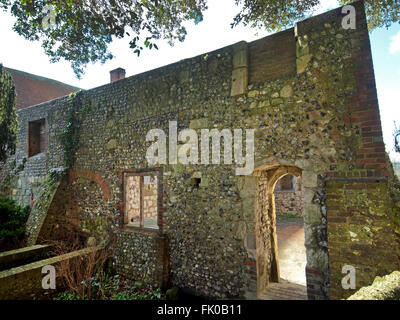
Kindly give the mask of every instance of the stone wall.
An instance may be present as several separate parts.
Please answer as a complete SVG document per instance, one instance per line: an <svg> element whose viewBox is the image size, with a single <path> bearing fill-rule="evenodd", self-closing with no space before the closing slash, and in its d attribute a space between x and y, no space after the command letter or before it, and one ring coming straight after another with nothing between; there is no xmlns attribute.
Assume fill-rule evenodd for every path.
<svg viewBox="0 0 400 320"><path fill-rule="evenodd" d="M305 216L304 215L304 206L303 208L304 193L300 179L289 175L291 184L283 187L280 183L283 179L279 180L275 187L274 192L275 203L276 209L276 214L281 215L293 215L301 217Z"/></svg>
<svg viewBox="0 0 400 320"><path fill-rule="evenodd" d="M258 293L262 292L264 289L272 279L271 269L272 269L275 252L274 251L274 244L272 241L272 236L273 230L271 218L270 206L272 201L268 186L268 173L264 171L258 176L256 188L256 197L257 201L256 206L256 245L257 253L255 261L257 268L257 278L262 281L257 281L258 287ZM276 269L275 272L276 277Z"/></svg>
<svg viewBox="0 0 400 320"><path fill-rule="evenodd" d="M350 300L400 300L400 271L395 271L390 274L382 277L376 277L373 282L371 286L364 287L359 290L354 294L347 299Z"/></svg>
<svg viewBox="0 0 400 320"><path fill-rule="evenodd" d="M32 245L36 243L42 231L42 227L46 219L50 216L49 212L52 207L60 201L54 201L54 197L56 196L59 187L62 182L62 180L64 173L63 171L56 171L52 169L43 181L37 194L37 198L34 202L29 216L25 227L27 244Z"/></svg>
<svg viewBox="0 0 400 320"><path fill-rule="evenodd" d="M118 232L117 242L113 253L114 259L114 267L118 274L127 278L157 287L166 288L167 284L168 269L167 260L165 256L165 241L164 237L160 237L156 232L138 233L133 233L128 230L122 230Z"/></svg>
<svg viewBox="0 0 400 320"><path fill-rule="evenodd" d="M394 225L388 222L392 219L394 205L389 196L387 181L374 178L370 179L361 177L352 179L340 178L327 180L327 203L329 234L328 232L329 254L336 259L330 263L331 291L336 297L346 298L360 288L371 284L375 277L385 275L399 268L400 254L398 243L398 237L394 232ZM343 265L352 265L356 271L356 289L343 290L340 281L334 280L343 278L342 269Z"/></svg>
<svg viewBox="0 0 400 320"><path fill-rule="evenodd" d="M23 171L17 172L17 182L13 185L12 195L18 202L24 205L31 205L31 195L33 195L33 200L37 199L40 193L41 185L46 179L47 173L53 168L60 168L64 166L62 149L57 137L64 126L66 121L66 115L69 105L67 96L56 100L32 107L28 108L23 112L17 112L19 125L18 132L18 140L15 157L16 161L16 167L22 167ZM47 150L51 150L51 152L40 153L29 158L28 152L29 144L28 142L29 122L39 121L41 119L46 119L46 140Z"/></svg>
<svg viewBox="0 0 400 320"><path fill-rule="evenodd" d="M49 249L51 249L51 245L36 245L3 252L0 253L0 269L1 271L26 264L30 262L39 260L41 258L43 259L46 255L49 256Z"/></svg>
<svg viewBox="0 0 400 320"><path fill-rule="evenodd" d="M351 229L351 224L359 225L386 223L388 235L391 225L389 195L384 192L379 200L371 194L369 185L363 184L359 189L361 200L388 213L382 216L371 214L371 220L354 220L350 225L339 219L335 222L329 203L340 192L347 198L346 186L326 184L325 177L388 177L364 8L361 2L356 2L357 29L343 30L341 8L297 23L295 28L249 43L243 42L77 94L76 116L79 126L79 144L73 154L74 162L69 175L71 181L58 191L43 230L50 230L57 224L50 217L66 217L66 223L73 224L87 236L94 235L100 243L111 233L117 237L114 259L116 266L124 274L153 280L154 285L166 283L184 288L196 294L214 297L254 297L277 272L273 272L274 223L272 193L275 182L291 170L301 177L304 188L304 213L307 260L308 295L311 299L341 298L337 277L342 263L357 261L367 266L375 262L366 257L372 253L365 245L355 249L360 252L344 261L342 253L334 248L348 248L351 240L336 233L341 227L344 234ZM145 154L152 142L146 142L146 134L152 129L162 129L168 136L170 121L177 121L178 131L189 127L200 135L202 129L255 129L254 176L237 176L235 163L214 165L173 163L149 165ZM49 169L64 166L65 153L58 136L65 126L67 115L75 103L66 97L19 111L19 139L17 147L17 165L26 159L25 169L18 175L22 186L33 177L42 178ZM125 226L124 172L158 171L158 231ZM27 135L28 122L46 118L47 137L45 153L27 158ZM377 250L375 257L388 263L378 268L371 268L365 282L372 281L375 274L395 268L395 254ZM392 246L393 236L375 233L377 247ZM268 190L257 192L260 176L267 176ZM258 207L264 201L268 201L269 215L259 214ZM27 189L15 186L14 197L22 199ZM381 208L382 200L389 205Z"/></svg>
<svg viewBox="0 0 400 320"><path fill-rule="evenodd" d="M14 300L43 299L51 296L63 289L62 279L57 271L62 263L72 259L85 259L86 255L92 254L103 249L98 247L90 247L84 249L38 261L16 267L6 270L0 272L0 300ZM42 284L43 277L46 275L42 273L42 268L49 265L54 266L56 273L56 289L43 289Z"/></svg>
<svg viewBox="0 0 400 320"><path fill-rule="evenodd" d="M275 195L275 199L277 210L277 214L282 215L292 215L300 217L304 216L302 201L303 203L303 194L301 190L297 192L291 191L285 191L275 192L274 197Z"/></svg>

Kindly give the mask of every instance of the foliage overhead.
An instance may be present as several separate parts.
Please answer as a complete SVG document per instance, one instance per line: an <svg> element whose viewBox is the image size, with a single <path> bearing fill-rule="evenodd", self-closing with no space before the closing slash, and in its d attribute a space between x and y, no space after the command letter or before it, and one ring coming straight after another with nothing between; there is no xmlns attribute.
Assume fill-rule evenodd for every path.
<svg viewBox="0 0 400 320"><path fill-rule="evenodd" d="M298 0L294 1L278 0L235 0L236 5L242 5L241 11L235 17L232 26L235 26L241 23L255 27L264 28L270 31L278 31L284 28L292 25L297 21L311 15L313 12L323 1L319 0ZM396 0L365 0L364 3L368 20L368 26L370 30L384 26L388 28L392 23L400 22L400 1ZM356 0L339 0L338 5L352 4Z"/></svg>
<svg viewBox="0 0 400 320"><path fill-rule="evenodd" d="M78 77L83 73L83 67L90 62L104 62L113 57L107 45L115 38L130 37L130 47L139 55L143 47L158 49L153 40L166 39L171 43L175 40L184 41L186 32L183 22L189 20L202 21L202 12L206 9L205 0L100 0L0 0L0 7L6 10L11 9L11 14L17 18L13 28L17 33L29 40L42 41L42 46L52 62L56 62L61 58L71 62L72 67ZM54 8L55 24L54 28L44 28L42 23L44 19L49 22L50 11L45 8L50 5Z"/></svg>
<svg viewBox="0 0 400 320"><path fill-rule="evenodd" d="M366 0L364 2L368 24L369 29L372 30L376 28L383 27L389 28L392 24L397 22L400 23L400 0ZM341 0L340 3L342 5L347 4L351 4L355 0Z"/></svg>
<svg viewBox="0 0 400 320"><path fill-rule="evenodd" d="M203 13L207 8L207 0L51 0L0 0L0 8L11 10L11 14L17 18L13 29L28 40L41 41L46 54L50 57L50 62L55 62L62 58L70 62L75 73L79 77L83 74L85 65L90 62L104 62L114 57L107 47L114 38L120 39L126 37L130 40L129 45L138 56L145 47L149 49L158 48L156 42L161 39L167 39L171 45L177 40L184 41L186 34L184 22L191 21L197 24L203 20ZM242 24L265 29L269 31L278 31L293 25L297 21L311 15L320 4L322 0L298 0L294 1L280 0L232 0L232 5L236 5L239 13L233 18L232 27ZM389 27L392 23L400 22L400 0L364 0L370 29L384 26ZM338 5L349 4L355 0L338 0ZM42 22L51 22L52 28L48 28ZM53 16L48 9L49 4L54 8Z"/></svg>
<svg viewBox="0 0 400 320"><path fill-rule="evenodd" d="M243 24L258 28L264 28L269 31L278 31L283 29L288 26L292 25L297 21L302 19L311 14L313 8L314 8L321 2L318 0L290 1L282 0L272 0L268 1L260 0L235 0L236 5L241 5L242 7L240 12L234 17L234 22L230 25L233 27L243 23Z"/></svg>
<svg viewBox="0 0 400 320"><path fill-rule="evenodd" d="M15 150L16 136L17 129L16 100L16 92L15 87L10 74L5 70L0 63L0 162L4 162L8 155L12 154Z"/></svg>

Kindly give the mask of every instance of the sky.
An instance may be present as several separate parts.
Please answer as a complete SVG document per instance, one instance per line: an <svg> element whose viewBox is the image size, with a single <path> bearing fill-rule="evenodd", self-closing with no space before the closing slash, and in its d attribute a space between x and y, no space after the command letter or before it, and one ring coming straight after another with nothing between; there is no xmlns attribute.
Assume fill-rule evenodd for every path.
<svg viewBox="0 0 400 320"><path fill-rule="evenodd" d="M99 63L88 65L80 81L76 78L68 62L51 63L38 42L29 42L11 30L15 20L10 14L0 11L0 63L7 67L50 78L87 90L110 82L109 71L121 67L125 69L127 77L221 48L243 40L252 41L268 35L267 31L241 26L231 29L230 25L239 9L234 4L234 0L208 0L208 9L204 14L204 20L196 25L192 22L185 23L188 33L184 42L178 42L171 48L165 40L157 43L159 50L146 50L138 58L129 47L129 39L116 40L111 43L110 50L115 55L114 59L103 64ZM396 23L388 29L382 28L372 31L370 37L382 126L386 148L393 160L400 161L400 154L396 154L393 149L393 139L394 121L398 121L400 127L400 24ZM322 0L316 14L338 7L337 0Z"/></svg>

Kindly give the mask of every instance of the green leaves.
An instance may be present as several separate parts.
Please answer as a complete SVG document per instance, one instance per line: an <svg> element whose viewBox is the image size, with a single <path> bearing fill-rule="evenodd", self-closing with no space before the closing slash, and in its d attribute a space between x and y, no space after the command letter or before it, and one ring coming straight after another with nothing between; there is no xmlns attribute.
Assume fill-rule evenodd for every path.
<svg viewBox="0 0 400 320"><path fill-rule="evenodd" d="M235 17L231 27L236 26L241 23L254 27L261 28L271 31L279 31L291 26L297 21L301 20L311 15L316 8L320 4L320 0L300 0L296 1L276 0L235 0L236 5L241 5L242 9ZM364 0L368 22L368 26L370 30L383 26L388 27L393 23L400 22L400 2L397 0ZM353 3L355 0L340 0L336 2L338 6Z"/></svg>
<svg viewBox="0 0 400 320"><path fill-rule="evenodd" d="M242 10L235 16L231 28L241 23L254 27L261 28L271 31L278 31L283 29L292 25L297 21L303 19L311 14L315 8L320 2L319 0L302 0L297 1L275 0L266 1L264 0L235 0L236 5L242 5Z"/></svg>
<svg viewBox="0 0 400 320"><path fill-rule="evenodd" d="M28 218L29 214L29 207L23 208L16 203L13 199L6 197L0 197L0 246L3 250L6 249L10 249L14 248L18 246L18 242L22 240L24 235L25 229L25 223Z"/></svg>
<svg viewBox="0 0 400 320"><path fill-rule="evenodd" d="M81 91L70 94L69 99L70 108L68 112L65 125L59 133L58 137L59 141L62 146L64 155L64 162L67 169L71 168L74 164L75 154L77 150L79 142L79 129L80 127L79 116L84 110L88 110L88 107L82 107L81 102Z"/></svg>
<svg viewBox="0 0 400 320"><path fill-rule="evenodd" d="M110 275L101 271L86 281L82 281L82 283L86 288L90 287L90 295L85 295L84 299L87 300L154 300L161 299L161 289L159 288L153 289L145 287L141 282L137 281L131 283L131 281L121 281L118 275ZM57 296L54 300L81 300L82 298L70 291L65 291Z"/></svg>
<svg viewBox="0 0 400 320"><path fill-rule="evenodd" d="M176 0L161 1L107 0L21 0L0 0L0 7L11 10L12 15L17 18L13 29L20 35L29 40L40 41L45 52L49 57L51 62L55 62L62 58L70 62L76 76L80 78L88 62L104 62L114 57L107 47L113 38L122 38L134 34L130 46L138 56L145 48L149 49L158 48L154 42L161 39L166 39L172 43L176 40L183 41L187 32L182 25L184 21L191 20L198 22L202 20L202 13L206 8L206 0L190 0L186 1ZM56 27L43 29L42 22L46 17L46 13L42 9L49 4L53 6L56 17L55 21ZM146 40L139 42L139 38Z"/></svg>
<svg viewBox="0 0 400 320"><path fill-rule="evenodd" d="M393 23L400 22L400 2L397 0L365 0L364 2L368 23L369 30L372 30L376 28L383 27L389 28ZM350 4L355 1L351 0L340 0L340 5Z"/></svg>
<svg viewBox="0 0 400 320"><path fill-rule="evenodd" d="M8 155L15 153L15 149L17 130L16 100L16 92L14 84L10 75L3 67L4 66L0 65L0 162L5 161Z"/></svg>
<svg viewBox="0 0 400 320"><path fill-rule="evenodd" d="M207 8L207 0L167 0L163 1L157 0L36 0L0 0L0 8L11 10L11 14L17 18L13 28L18 34L29 40L40 41L45 52L49 57L51 62L58 62L61 58L69 61L77 77L80 78L84 71L85 66L90 62L94 63L99 61L103 63L113 58L113 54L109 51L108 46L114 38L119 39L125 37L131 38L129 45L138 57L144 49L158 49L156 42L161 39L166 39L171 46L176 40L184 42L186 35L186 29L183 25L185 21L192 21L197 24L203 21L203 13ZM279 0L232 0L232 4L238 6L239 13L233 18L232 27L242 24L271 31L278 31L291 26L297 21L301 20L311 15L319 4L321 0L299 0L295 1ZM400 2L396 0L365 0L369 29L384 26L388 27L395 22L400 21ZM55 16L55 27L44 29L42 23L46 16L46 12L42 9L50 4L54 9ZM350 4L353 0L338 0L338 4Z"/></svg>

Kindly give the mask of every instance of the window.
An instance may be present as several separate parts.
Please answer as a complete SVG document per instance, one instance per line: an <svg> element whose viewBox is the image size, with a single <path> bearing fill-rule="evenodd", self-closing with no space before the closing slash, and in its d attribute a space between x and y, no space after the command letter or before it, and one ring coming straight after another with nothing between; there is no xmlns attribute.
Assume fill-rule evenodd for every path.
<svg viewBox="0 0 400 320"><path fill-rule="evenodd" d="M41 153L45 152L46 148L46 136L45 119L40 119L40 120L29 122L28 127L28 156L30 157L35 155Z"/></svg>
<svg viewBox="0 0 400 320"><path fill-rule="evenodd" d="M192 178L192 184L193 188L198 189L201 183L201 178Z"/></svg>
<svg viewBox="0 0 400 320"><path fill-rule="evenodd" d="M147 228L158 229L158 198L159 194L158 181L158 176L156 172L151 173L148 172L144 173L124 173L124 191L125 213L125 225L129 226Z"/></svg>

